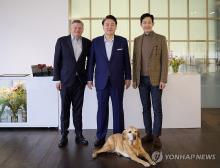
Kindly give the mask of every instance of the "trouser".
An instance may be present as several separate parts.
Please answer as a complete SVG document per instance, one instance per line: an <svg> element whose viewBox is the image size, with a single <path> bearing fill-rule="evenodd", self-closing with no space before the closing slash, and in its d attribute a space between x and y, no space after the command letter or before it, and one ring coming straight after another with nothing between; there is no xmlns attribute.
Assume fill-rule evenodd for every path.
<svg viewBox="0 0 220 168"><path fill-rule="evenodd" d="M61 102L62 106L61 113L61 135L66 136L68 135L69 131L68 131L70 120L70 109L72 103L72 110L73 122L75 129L76 136L77 135L81 135L82 133L82 109L84 96L85 84L82 84L79 79L77 75L73 85L69 87L63 87L60 92L61 96Z"/></svg>
<svg viewBox="0 0 220 168"><path fill-rule="evenodd" d="M145 127L145 132L148 134L152 134L155 136L159 136L161 135L162 119L162 102L161 104L162 90L158 88L160 87L158 86L152 86L149 76L141 76L140 81L139 90L141 101L143 108L143 119ZM152 126L151 107L151 106L151 100L152 102L154 114L154 118L153 129Z"/></svg>
<svg viewBox="0 0 220 168"><path fill-rule="evenodd" d="M120 88L116 88L112 87L110 80L109 80L105 88L100 90L97 90L98 110L97 115L97 131L96 135L98 139L105 139L107 132L108 127L109 111L109 97L111 97L112 104L113 110L113 133L122 133L124 129L124 120L123 101L124 88L123 86Z"/></svg>

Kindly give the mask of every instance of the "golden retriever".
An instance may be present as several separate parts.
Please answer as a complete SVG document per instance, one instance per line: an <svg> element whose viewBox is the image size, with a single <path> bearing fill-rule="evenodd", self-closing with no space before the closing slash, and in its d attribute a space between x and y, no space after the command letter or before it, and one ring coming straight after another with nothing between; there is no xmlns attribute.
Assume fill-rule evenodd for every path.
<svg viewBox="0 0 220 168"><path fill-rule="evenodd" d="M99 149L94 151L92 155L93 159L97 157L98 154L106 152L111 152L116 153L125 157L127 157L145 166L145 167L149 167L150 165L154 165L156 164L151 158L149 155L144 149L142 145L140 137L140 133L137 128L133 127L129 127L129 128L124 130L122 134L114 134L109 137L103 147ZM140 156L145 158L148 161L143 160L139 158Z"/></svg>

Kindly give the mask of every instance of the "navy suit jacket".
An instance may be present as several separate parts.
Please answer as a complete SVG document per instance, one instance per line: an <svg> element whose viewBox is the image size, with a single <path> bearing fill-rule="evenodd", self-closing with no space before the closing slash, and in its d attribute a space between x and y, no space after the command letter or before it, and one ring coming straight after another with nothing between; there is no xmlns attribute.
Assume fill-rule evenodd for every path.
<svg viewBox="0 0 220 168"><path fill-rule="evenodd" d="M100 36L94 39L93 39L89 58L88 65L88 81L93 81L94 66L95 68L95 83L96 89L104 89L109 79L110 79L111 84L112 86L117 88L121 87L123 88L125 79L126 80L131 80L131 70L129 54L128 49L128 44L126 39L120 36L115 35L113 44L111 57L109 61L105 49L104 36Z"/></svg>
<svg viewBox="0 0 220 168"><path fill-rule="evenodd" d="M79 78L82 83L85 84L87 83L87 76L86 59L89 55L90 48L91 46L91 42L89 39L82 37L82 52L80 56L77 61L76 61L73 48L71 39L71 35L67 36L64 36L58 39L55 48L54 63L53 80L56 81L61 81L62 86L72 86L75 80L76 72L79 76Z"/></svg>

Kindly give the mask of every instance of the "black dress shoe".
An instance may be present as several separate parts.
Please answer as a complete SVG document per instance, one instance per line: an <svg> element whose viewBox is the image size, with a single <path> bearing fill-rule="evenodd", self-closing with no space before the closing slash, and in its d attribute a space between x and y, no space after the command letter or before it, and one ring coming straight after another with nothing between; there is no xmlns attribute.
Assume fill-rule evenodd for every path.
<svg viewBox="0 0 220 168"><path fill-rule="evenodd" d="M59 148L62 148L66 146L68 142L68 140L67 136L62 136L60 141L58 145Z"/></svg>
<svg viewBox="0 0 220 168"><path fill-rule="evenodd" d="M94 146L98 148L102 147L105 143L105 139L97 139L94 144Z"/></svg>
<svg viewBox="0 0 220 168"><path fill-rule="evenodd" d="M82 136L84 135L79 135L81 136L76 136L75 141L77 144L86 145L88 145L88 141Z"/></svg>

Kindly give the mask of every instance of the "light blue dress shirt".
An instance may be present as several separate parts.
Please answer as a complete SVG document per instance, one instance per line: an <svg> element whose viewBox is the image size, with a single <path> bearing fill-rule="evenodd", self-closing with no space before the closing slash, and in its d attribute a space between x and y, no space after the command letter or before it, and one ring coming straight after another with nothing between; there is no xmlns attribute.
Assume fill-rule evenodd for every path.
<svg viewBox="0 0 220 168"><path fill-rule="evenodd" d="M113 45L114 41L114 36L113 39L109 40L108 41L104 35L104 40L106 52L108 59L109 60L110 60L112 52Z"/></svg>

